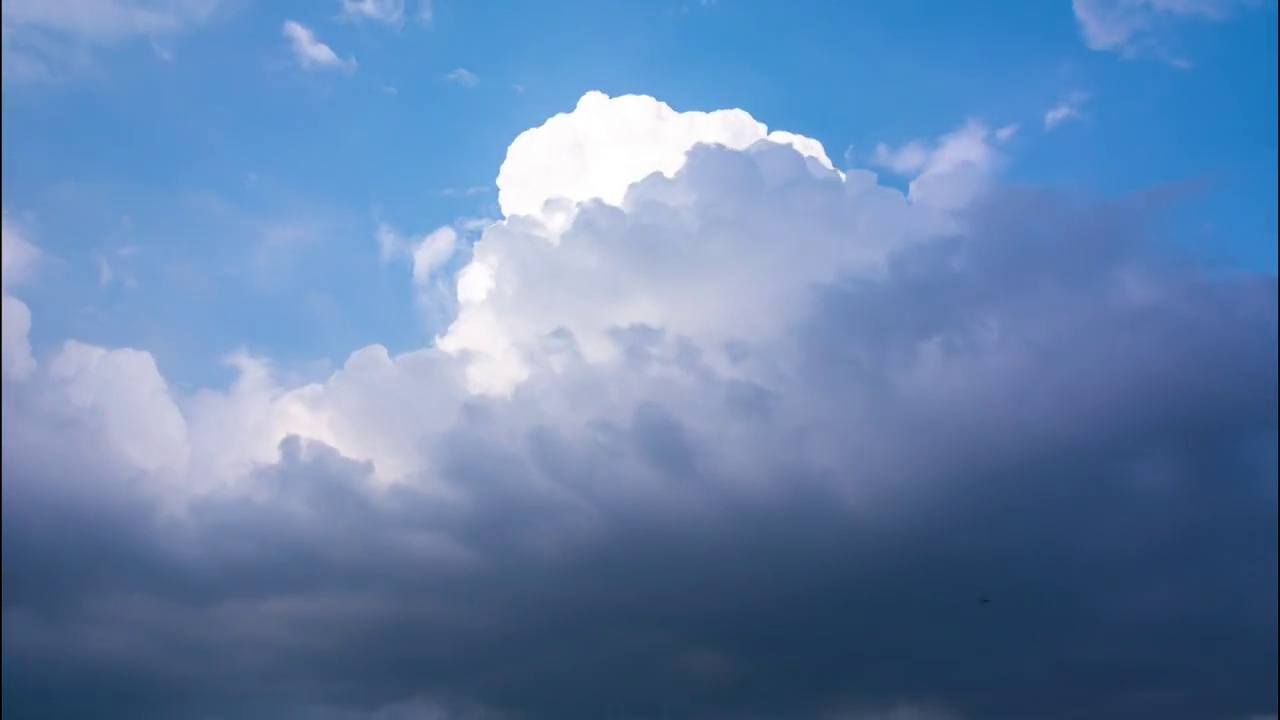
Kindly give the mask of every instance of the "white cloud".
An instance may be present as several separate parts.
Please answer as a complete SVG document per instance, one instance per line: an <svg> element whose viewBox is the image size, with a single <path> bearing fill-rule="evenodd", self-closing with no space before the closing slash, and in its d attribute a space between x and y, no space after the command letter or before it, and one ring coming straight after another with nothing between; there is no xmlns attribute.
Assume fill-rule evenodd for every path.
<svg viewBox="0 0 1280 720"><path fill-rule="evenodd" d="M342 0L342 16L348 19L357 20L370 20L394 25L399 24L404 20L405 0Z"/></svg>
<svg viewBox="0 0 1280 720"><path fill-rule="evenodd" d="M410 238L403 235L387 223L379 223L374 234L379 247L380 258L384 263L399 258L410 259L414 284L424 285L434 278L437 272L456 252L459 240L457 232L452 226L443 226L419 238Z"/></svg>
<svg viewBox="0 0 1280 720"><path fill-rule="evenodd" d="M92 49L143 39L155 42L182 34L209 21L226 3L220 0L6 0L0 7L0 22L3 26L3 57L4 75L11 79L55 79L63 74L90 66L93 60Z"/></svg>
<svg viewBox="0 0 1280 720"><path fill-rule="evenodd" d="M691 178L676 178L688 152L700 143L744 150L763 142L752 156L760 168L743 170L766 186L787 181L842 184L842 179L817 141L789 133L771 132L743 110L677 113L665 104L644 96L609 97L595 92L583 96L572 113L558 115L515 139L498 174L499 207L508 220L487 230L474 247L473 258L458 276L459 316L438 342L440 349L468 356L472 388L506 393L528 372L519 347L561 327L572 333L589 357L610 354L609 328L643 322L681 332L733 332L768 316L763 306L771 302L775 313L793 299L776 296L839 269L832 257L788 258L787 235L766 225L733 229L755 242L740 240L754 252L727 266L722 253L733 253L728 239L685 247L681 266L650 267L666 246L697 231L677 224L666 238L652 238L635 248L561 244L561 235L573 227L580 207L593 200L616 206L642 208L649 204L683 206L697 201ZM593 289L593 302L570 295L565 287L541 282L523 275L568 272ZM717 275L712 302L693 299L711 275ZM813 228L819 243L839 231L834 227ZM726 180L717 174L733 172L727 168L701 180L713 184ZM872 249L848 245L846 252L855 257Z"/></svg>
<svg viewBox="0 0 1280 720"><path fill-rule="evenodd" d="M1006 142L1015 137L1020 129L1020 125L1017 123L1013 123L1001 127L996 130L995 135L996 139L1001 142Z"/></svg>
<svg viewBox="0 0 1280 720"><path fill-rule="evenodd" d="M928 159L930 151L925 142L920 140L913 140L894 150L884 143L877 144L871 159L872 166L884 167L899 175L906 175L914 173L920 170Z"/></svg>
<svg viewBox="0 0 1280 720"><path fill-rule="evenodd" d="M188 442L185 421L150 353L130 348L110 350L70 340L52 360L48 374L60 387L71 407L81 412L127 462L146 473L183 473L187 470Z"/></svg>
<svg viewBox="0 0 1280 720"><path fill-rule="evenodd" d="M19 283L30 278L40 254L33 244L26 238L19 227L10 220L6 210L0 217L0 249L0 286L7 290L11 283Z"/></svg>
<svg viewBox="0 0 1280 720"><path fill-rule="evenodd" d="M1043 122L1045 131L1051 131L1063 123L1071 120L1083 118L1083 107L1088 99L1088 94L1081 92L1075 92L1062 101L1051 108L1045 114Z"/></svg>
<svg viewBox="0 0 1280 720"><path fill-rule="evenodd" d="M666 104L646 96L630 95L613 98L597 91L584 94L572 112L558 114L537 127L521 133L512 143L497 178L499 206L504 215L544 215L544 205L555 198L580 203L593 198L618 206L632 184L655 172L670 177L683 166L687 152L698 143L715 144L740 150L771 137L766 127L742 110L721 110L713 112L676 112ZM817 142L785 132L771 138L792 146L830 169L831 163Z"/></svg>
<svg viewBox="0 0 1280 720"><path fill-rule="evenodd" d="M446 319L450 317L456 306L453 288L443 272L447 264L456 257L461 249L459 230L466 232L475 230L474 220L463 218L453 225L440 227L420 237L407 237L385 222L379 222L374 233L379 249L379 257L382 262L403 261L409 263L415 293L420 306L435 315ZM493 221L489 220L482 223L486 226Z"/></svg>
<svg viewBox="0 0 1280 720"><path fill-rule="evenodd" d="M21 380L29 376L37 367L28 336L31 328L31 314L25 303L13 296L6 294L0 297L0 365L0 371L6 379Z"/></svg>
<svg viewBox="0 0 1280 720"><path fill-rule="evenodd" d="M979 121L970 121L958 129L941 137L929 155L916 178L910 183L908 197L914 202L946 210L958 210L986 191L993 174L998 170L1001 158L988 142L988 128Z"/></svg>
<svg viewBox="0 0 1280 720"><path fill-rule="evenodd" d="M450 81L466 87L475 87L479 82L479 76L464 68L458 68L446 74L446 79Z"/></svg>
<svg viewBox="0 0 1280 720"><path fill-rule="evenodd" d="M941 137L934 144L917 138L895 149L882 142L877 145L870 162L873 166L885 168L898 175L911 177L909 197L913 202L948 210L958 209L985 190L989 177L997 168L999 156L988 143L988 131L985 125L976 121L971 121L960 128ZM1017 132L1017 125L1009 125L995 132L997 140L1004 141Z"/></svg>
<svg viewBox="0 0 1280 720"><path fill-rule="evenodd" d="M37 369L28 337L31 325L31 315L27 305L10 293L11 286L20 284L29 279L39 258L39 252L4 212L0 219L0 301L0 371L5 379L18 380L24 379Z"/></svg>
<svg viewBox="0 0 1280 720"><path fill-rule="evenodd" d="M458 238L457 233L452 227L446 226L433 231L421 239L417 244L412 253L413 265L413 278L416 284L426 284L436 273L454 254L457 248Z"/></svg>
<svg viewBox="0 0 1280 720"><path fill-rule="evenodd" d="M293 20L287 20L282 27L282 34L289 42L290 48L299 65L305 70L322 69L339 69L349 72L356 68L356 60L352 58L340 58L330 46L319 40L312 30Z"/></svg>
<svg viewBox="0 0 1280 720"><path fill-rule="evenodd" d="M433 0L420 0L418 14L419 21L425 24L429 24L433 22L434 18Z"/></svg>
<svg viewBox="0 0 1280 720"><path fill-rule="evenodd" d="M1168 43L1169 25L1176 20L1197 20L1220 21L1230 16L1236 9L1259 5L1255 0L1072 0L1073 10L1083 38L1090 49L1101 51L1113 51L1130 58L1149 54L1180 66L1189 66L1189 62L1172 51Z"/></svg>

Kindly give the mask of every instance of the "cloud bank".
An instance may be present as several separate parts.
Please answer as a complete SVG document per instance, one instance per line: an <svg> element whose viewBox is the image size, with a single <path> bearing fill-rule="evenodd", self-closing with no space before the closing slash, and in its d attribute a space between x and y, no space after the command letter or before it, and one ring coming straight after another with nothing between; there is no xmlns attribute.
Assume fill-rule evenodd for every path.
<svg viewBox="0 0 1280 720"><path fill-rule="evenodd" d="M325 382L290 386L266 358L232 354L233 384L182 394L169 385L146 350L69 343L3 380L3 708L11 717L478 718L1204 718L1276 712L1277 280L1206 272L1159 242L1158 209L1142 198L1105 201L999 186L1000 157L982 124L969 123L933 142L905 195L864 170L836 171L816 140L770 130L742 110L680 113L650 98L586 94L575 108L516 138L497 177L501 215L469 249L438 233L411 242L386 228L383 247L436 270L445 252L464 255L454 283L457 315L434 344L398 356L377 345L358 350ZM10 230L5 224L5 366L10 367Z"/></svg>

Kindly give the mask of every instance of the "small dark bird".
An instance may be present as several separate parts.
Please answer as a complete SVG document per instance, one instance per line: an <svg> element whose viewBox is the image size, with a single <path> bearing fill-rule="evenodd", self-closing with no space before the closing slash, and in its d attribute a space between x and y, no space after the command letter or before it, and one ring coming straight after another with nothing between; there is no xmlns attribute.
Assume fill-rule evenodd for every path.
<svg viewBox="0 0 1280 720"><path fill-rule="evenodd" d="M985 594L981 594L978 599L978 603L981 605L989 604L992 600Z"/></svg>

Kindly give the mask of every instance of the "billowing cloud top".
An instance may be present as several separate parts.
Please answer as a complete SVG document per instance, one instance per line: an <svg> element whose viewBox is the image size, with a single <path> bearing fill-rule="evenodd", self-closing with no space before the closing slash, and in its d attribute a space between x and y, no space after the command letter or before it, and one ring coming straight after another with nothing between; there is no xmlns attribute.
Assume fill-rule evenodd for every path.
<svg viewBox="0 0 1280 720"><path fill-rule="evenodd" d="M631 185L657 172L669 177L683 166L687 152L697 144L716 144L739 151L765 139L789 145L828 168L833 166L818 141L784 132L769 133L766 126L741 109L710 112L676 112L667 104L646 96L632 95L613 98L596 91L585 93L572 112L556 115L538 127L526 131L514 140L498 175L499 205L505 216L541 214L547 201L561 199L579 203L594 198L619 207Z"/></svg>
<svg viewBox="0 0 1280 720"><path fill-rule="evenodd" d="M457 315L434 345L394 357L379 345L356 350L324 383L287 384L266 358L231 355L238 379L228 388L175 392L146 351L67 342L51 359L31 355L28 311L9 280L11 231L6 222L3 427L4 710L13 717L478 718L1229 718L1276 711L1277 288L1275 278L1209 273L1164 251L1145 200L1091 201L992 185L1000 159L976 121L940 138L899 170L917 173L906 196L864 170L836 171L817 141L768 129L742 110L682 114L651 98L585 94L575 109L517 137L497 177L501 215L468 250L453 232L425 235L419 246L385 232L384 251L411 256L424 279L464 252L455 280Z"/></svg>

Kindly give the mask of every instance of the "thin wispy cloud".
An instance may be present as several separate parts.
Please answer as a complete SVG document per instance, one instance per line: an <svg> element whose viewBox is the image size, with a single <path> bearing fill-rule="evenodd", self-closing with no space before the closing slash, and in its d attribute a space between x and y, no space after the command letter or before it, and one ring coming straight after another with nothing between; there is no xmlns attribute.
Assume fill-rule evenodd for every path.
<svg viewBox="0 0 1280 720"><path fill-rule="evenodd" d="M464 68L458 68L446 74L445 78L449 81L465 87L475 87L479 82L479 76Z"/></svg>
<svg viewBox="0 0 1280 720"><path fill-rule="evenodd" d="M1176 26L1183 22L1220 22L1241 11L1258 8L1264 4L1258 0L1072 0L1072 8L1082 37L1089 49L1113 52L1130 59L1145 56L1163 60L1177 67L1190 68L1193 62L1178 51L1175 38Z"/></svg>
<svg viewBox="0 0 1280 720"><path fill-rule="evenodd" d="M171 44L175 38L208 24L225 11L234 10L234 4L220 0L150 0L142 4L125 0L6 0L0 7L0 23L3 33L3 74L8 81L53 81L92 69L103 52L135 42L151 42L159 58L169 60L172 56Z"/></svg>
<svg viewBox="0 0 1280 720"><path fill-rule="evenodd" d="M392 25L399 25L404 20L405 0L342 0L342 17L352 20L370 20Z"/></svg>

